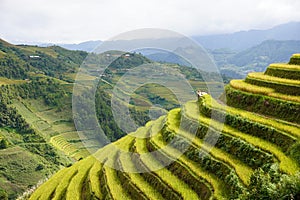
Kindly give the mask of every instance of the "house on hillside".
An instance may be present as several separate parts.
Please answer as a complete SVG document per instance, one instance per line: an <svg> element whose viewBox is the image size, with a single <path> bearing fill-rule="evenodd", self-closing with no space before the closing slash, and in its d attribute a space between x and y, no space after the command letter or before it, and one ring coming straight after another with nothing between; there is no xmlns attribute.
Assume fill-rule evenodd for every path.
<svg viewBox="0 0 300 200"><path fill-rule="evenodd" d="M202 92L200 89L199 91L198 89L197 94L198 99L207 94L209 93L205 92Z"/></svg>
<svg viewBox="0 0 300 200"><path fill-rule="evenodd" d="M36 55L30 55L29 58L34 58L32 59L40 58L40 56Z"/></svg>

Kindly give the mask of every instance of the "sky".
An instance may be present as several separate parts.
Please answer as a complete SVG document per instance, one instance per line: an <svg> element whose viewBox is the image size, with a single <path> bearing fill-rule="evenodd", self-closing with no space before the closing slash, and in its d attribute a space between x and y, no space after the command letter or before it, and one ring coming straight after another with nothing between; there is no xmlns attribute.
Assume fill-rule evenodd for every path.
<svg viewBox="0 0 300 200"><path fill-rule="evenodd" d="M106 40L124 32L142 28L156 28L172 30L188 36L227 33L253 29L267 29L280 24L292 21L300 21L300 0L184 0L72 0L0 0L0 38L16 43L21 42L68 43L75 43L92 40Z"/></svg>

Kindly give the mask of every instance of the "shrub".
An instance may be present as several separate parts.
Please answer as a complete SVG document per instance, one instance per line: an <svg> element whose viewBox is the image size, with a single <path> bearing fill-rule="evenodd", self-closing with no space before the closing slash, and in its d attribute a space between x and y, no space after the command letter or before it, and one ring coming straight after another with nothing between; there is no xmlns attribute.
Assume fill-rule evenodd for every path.
<svg viewBox="0 0 300 200"><path fill-rule="evenodd" d="M290 59L289 64L298 65L300 65L300 54L294 54Z"/></svg>
<svg viewBox="0 0 300 200"><path fill-rule="evenodd" d="M0 199L3 200L8 200L8 195L6 191L4 189L0 188Z"/></svg>
<svg viewBox="0 0 300 200"><path fill-rule="evenodd" d="M300 167L300 142L299 142L295 144L291 146L291 147L288 152L288 153L298 164Z"/></svg>
<svg viewBox="0 0 300 200"><path fill-rule="evenodd" d="M38 164L38 165L35 169L35 171L40 171L44 169L44 165L42 164Z"/></svg>
<svg viewBox="0 0 300 200"><path fill-rule="evenodd" d="M280 173L278 169L275 169L268 173L262 170L263 169L259 169L255 171L251 177L250 184L247 192L241 195L240 195L239 199L245 200L268 199L299 199L300 195L300 173L294 176L290 176Z"/></svg>
<svg viewBox="0 0 300 200"><path fill-rule="evenodd" d="M9 145L8 141L6 139L2 139L0 142L0 149L6 149Z"/></svg>

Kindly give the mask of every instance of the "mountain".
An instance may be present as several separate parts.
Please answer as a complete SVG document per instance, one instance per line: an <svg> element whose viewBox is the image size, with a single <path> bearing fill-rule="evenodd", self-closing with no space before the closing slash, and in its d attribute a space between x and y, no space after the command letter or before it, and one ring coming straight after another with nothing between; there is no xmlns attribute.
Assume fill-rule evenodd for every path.
<svg viewBox="0 0 300 200"><path fill-rule="evenodd" d="M265 71L267 66L272 63L284 62L288 61L291 54L298 53L300 52L300 41L293 41L291 40L287 41L283 41L269 40L263 42L260 44L235 54L228 54L228 52L222 50L216 51L216 50L211 52L215 59L222 72L227 75L231 77L245 77L248 72L255 71L260 72Z"/></svg>
<svg viewBox="0 0 300 200"><path fill-rule="evenodd" d="M176 55L176 54L161 50L147 49L143 49L145 50L138 50L137 52L141 53L143 55L149 59L158 62L173 63L178 64L184 66L190 66L190 64L182 58Z"/></svg>
<svg viewBox="0 0 300 200"><path fill-rule="evenodd" d="M292 40L284 41L272 40L268 40L245 50L238 52L228 49L224 48L220 49L208 50L208 53L212 55L216 64L222 73L229 77L236 78L244 78L248 72L255 71L265 71L267 66L272 63L281 62L288 62L290 55L295 53L300 52L300 41ZM186 66L191 65L183 59L169 52L151 50L151 51L143 50L145 51L140 51L143 55L152 60L160 62L164 62L175 63Z"/></svg>
<svg viewBox="0 0 300 200"><path fill-rule="evenodd" d="M207 49L212 49L227 48L232 49L238 51L244 50L253 46L257 45L266 40L300 40L300 22L292 22L280 25L279 25L267 30L255 30L243 31L234 33L226 34L213 35L203 36L194 36L193 38Z"/></svg>
<svg viewBox="0 0 300 200"><path fill-rule="evenodd" d="M226 91L221 101L212 98L209 94L199 93L198 100L189 101L180 107L169 111L166 115L148 123L134 132L100 149L94 154L76 163L71 167L62 169L43 184L31 195L30 200L47 199L147 199L205 199L239 199L243 200L256 199L300 199L300 86L300 54L294 54L289 63L273 64L263 73L252 73L244 80L233 80L226 87Z"/></svg>
<svg viewBox="0 0 300 200"><path fill-rule="evenodd" d="M286 62L288 61L291 54L295 53L300 52L300 41L292 41L294 40L285 41L267 40L269 41L265 41L260 44L250 48L235 55L228 59L228 63L233 64L237 66L243 66L255 63L262 63L261 65L267 66L268 65L272 63L279 62ZM265 69L261 70L264 71Z"/></svg>
<svg viewBox="0 0 300 200"><path fill-rule="evenodd" d="M225 34L212 35L198 36L190 36L195 40L201 45L205 48L211 50L225 48L231 49L235 51L241 51L251 47L259 44L266 40L300 40L300 22L289 22L291 23L282 24L269 29L263 30L255 30L243 31ZM102 42L99 40L96 41L88 41L76 44L56 44L30 43L30 45L47 46L57 45L65 48L71 50L80 50L90 52Z"/></svg>
<svg viewBox="0 0 300 200"><path fill-rule="evenodd" d="M101 44L102 41L98 40L94 41L87 41L79 43L51 43L33 42L14 42L13 44L18 45L22 45L37 46L42 47L59 46L69 50L77 50L81 51L90 52L94 50L97 46Z"/></svg>
<svg viewBox="0 0 300 200"><path fill-rule="evenodd" d="M79 50L88 52L92 52L97 46L101 44L101 41L99 40L95 41L88 41L76 44L57 44L57 45L70 50Z"/></svg>

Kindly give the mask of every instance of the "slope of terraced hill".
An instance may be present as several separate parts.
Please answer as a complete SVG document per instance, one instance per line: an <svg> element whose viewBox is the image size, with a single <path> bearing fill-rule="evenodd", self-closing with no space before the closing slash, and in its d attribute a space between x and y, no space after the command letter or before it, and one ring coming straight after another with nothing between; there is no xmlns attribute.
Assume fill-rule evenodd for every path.
<svg viewBox="0 0 300 200"><path fill-rule="evenodd" d="M134 132L99 150L95 154L76 163L71 167L63 169L38 188L29 199L176 199L300 199L300 97L296 90L299 84L300 55L293 55L289 64L281 64L271 65L264 74L250 74L245 81L232 81L226 89L227 106L208 95L203 96L197 101L187 102L183 107L171 110L168 114L148 123ZM210 143L216 138L215 144ZM289 69L294 70L291 74Z"/></svg>
<svg viewBox="0 0 300 200"><path fill-rule="evenodd" d="M283 63L271 64L267 69L265 73L250 73L245 80L232 80L226 89L227 104L231 106L266 115L294 123L300 123L300 54L294 54L291 58L288 64Z"/></svg>

